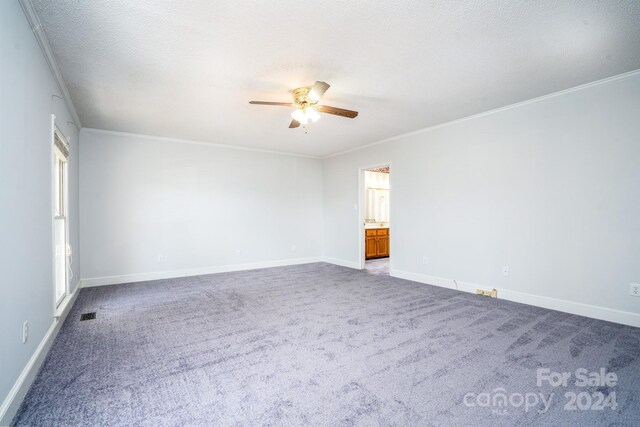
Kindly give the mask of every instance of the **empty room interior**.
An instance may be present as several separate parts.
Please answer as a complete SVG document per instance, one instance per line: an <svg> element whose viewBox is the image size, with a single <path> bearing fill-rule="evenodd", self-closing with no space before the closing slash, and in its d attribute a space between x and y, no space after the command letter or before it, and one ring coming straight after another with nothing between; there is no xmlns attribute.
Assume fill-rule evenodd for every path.
<svg viewBox="0 0 640 427"><path fill-rule="evenodd" d="M640 419L640 2L635 0L533 1L349 1L1 0L0 5L0 223L5 227L0 234L0 426L514 426L637 426Z"/></svg>

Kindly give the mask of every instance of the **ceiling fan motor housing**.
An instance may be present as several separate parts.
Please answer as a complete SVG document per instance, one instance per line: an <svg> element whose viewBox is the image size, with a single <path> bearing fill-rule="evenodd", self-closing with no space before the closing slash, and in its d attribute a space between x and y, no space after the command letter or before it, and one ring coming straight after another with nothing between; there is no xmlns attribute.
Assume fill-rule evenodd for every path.
<svg viewBox="0 0 640 427"><path fill-rule="evenodd" d="M316 104L309 101L308 95L311 87L301 87L293 90L294 103L298 105L303 108L308 106Z"/></svg>

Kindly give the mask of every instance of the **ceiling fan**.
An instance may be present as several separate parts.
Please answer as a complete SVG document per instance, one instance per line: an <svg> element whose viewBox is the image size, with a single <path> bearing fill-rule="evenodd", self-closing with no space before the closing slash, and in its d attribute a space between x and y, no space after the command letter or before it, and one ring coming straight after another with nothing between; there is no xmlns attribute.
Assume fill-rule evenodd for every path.
<svg viewBox="0 0 640 427"><path fill-rule="evenodd" d="M297 88L293 90L293 103L281 102L249 101L250 104L296 107L296 110L291 114L292 120L288 128L296 128L301 125L305 126L310 122L316 122L320 117L320 113L326 113L348 118L354 118L358 115L357 111L322 105L317 105L321 97L331 85L321 81L316 81L313 86L303 87Z"/></svg>

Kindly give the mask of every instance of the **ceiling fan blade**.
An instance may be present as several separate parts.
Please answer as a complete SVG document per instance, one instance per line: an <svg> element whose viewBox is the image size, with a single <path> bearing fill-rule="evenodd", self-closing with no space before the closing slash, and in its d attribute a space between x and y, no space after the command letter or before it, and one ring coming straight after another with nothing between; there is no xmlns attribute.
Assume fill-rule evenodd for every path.
<svg viewBox="0 0 640 427"><path fill-rule="evenodd" d="M324 113L336 115L348 118L354 118L358 116L358 113L359 112L335 107L321 105L317 107L317 111Z"/></svg>
<svg viewBox="0 0 640 427"><path fill-rule="evenodd" d="M320 81L316 81L309 91L307 97L309 101L313 103L318 102L321 97L326 91L330 86L330 85L325 82Z"/></svg>
<svg viewBox="0 0 640 427"><path fill-rule="evenodd" d="M281 102L277 102L257 101L251 101L249 102L250 104L265 105L285 106L292 107L290 106L294 106L295 105L291 103Z"/></svg>
<svg viewBox="0 0 640 427"><path fill-rule="evenodd" d="M300 126L300 123L294 119L290 122L289 128L296 128Z"/></svg>

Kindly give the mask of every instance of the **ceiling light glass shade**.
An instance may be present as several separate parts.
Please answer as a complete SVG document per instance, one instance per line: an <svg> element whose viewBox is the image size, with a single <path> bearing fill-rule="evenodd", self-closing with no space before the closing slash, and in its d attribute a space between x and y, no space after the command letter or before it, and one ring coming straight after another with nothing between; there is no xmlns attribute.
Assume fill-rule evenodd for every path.
<svg viewBox="0 0 640 427"><path fill-rule="evenodd" d="M306 125L308 122L308 118L303 109L296 109L291 115L292 118L298 122L303 125Z"/></svg>
<svg viewBox="0 0 640 427"><path fill-rule="evenodd" d="M320 114L313 108L312 107L308 107L304 109L306 116L306 117L313 122L315 122L320 118Z"/></svg>

